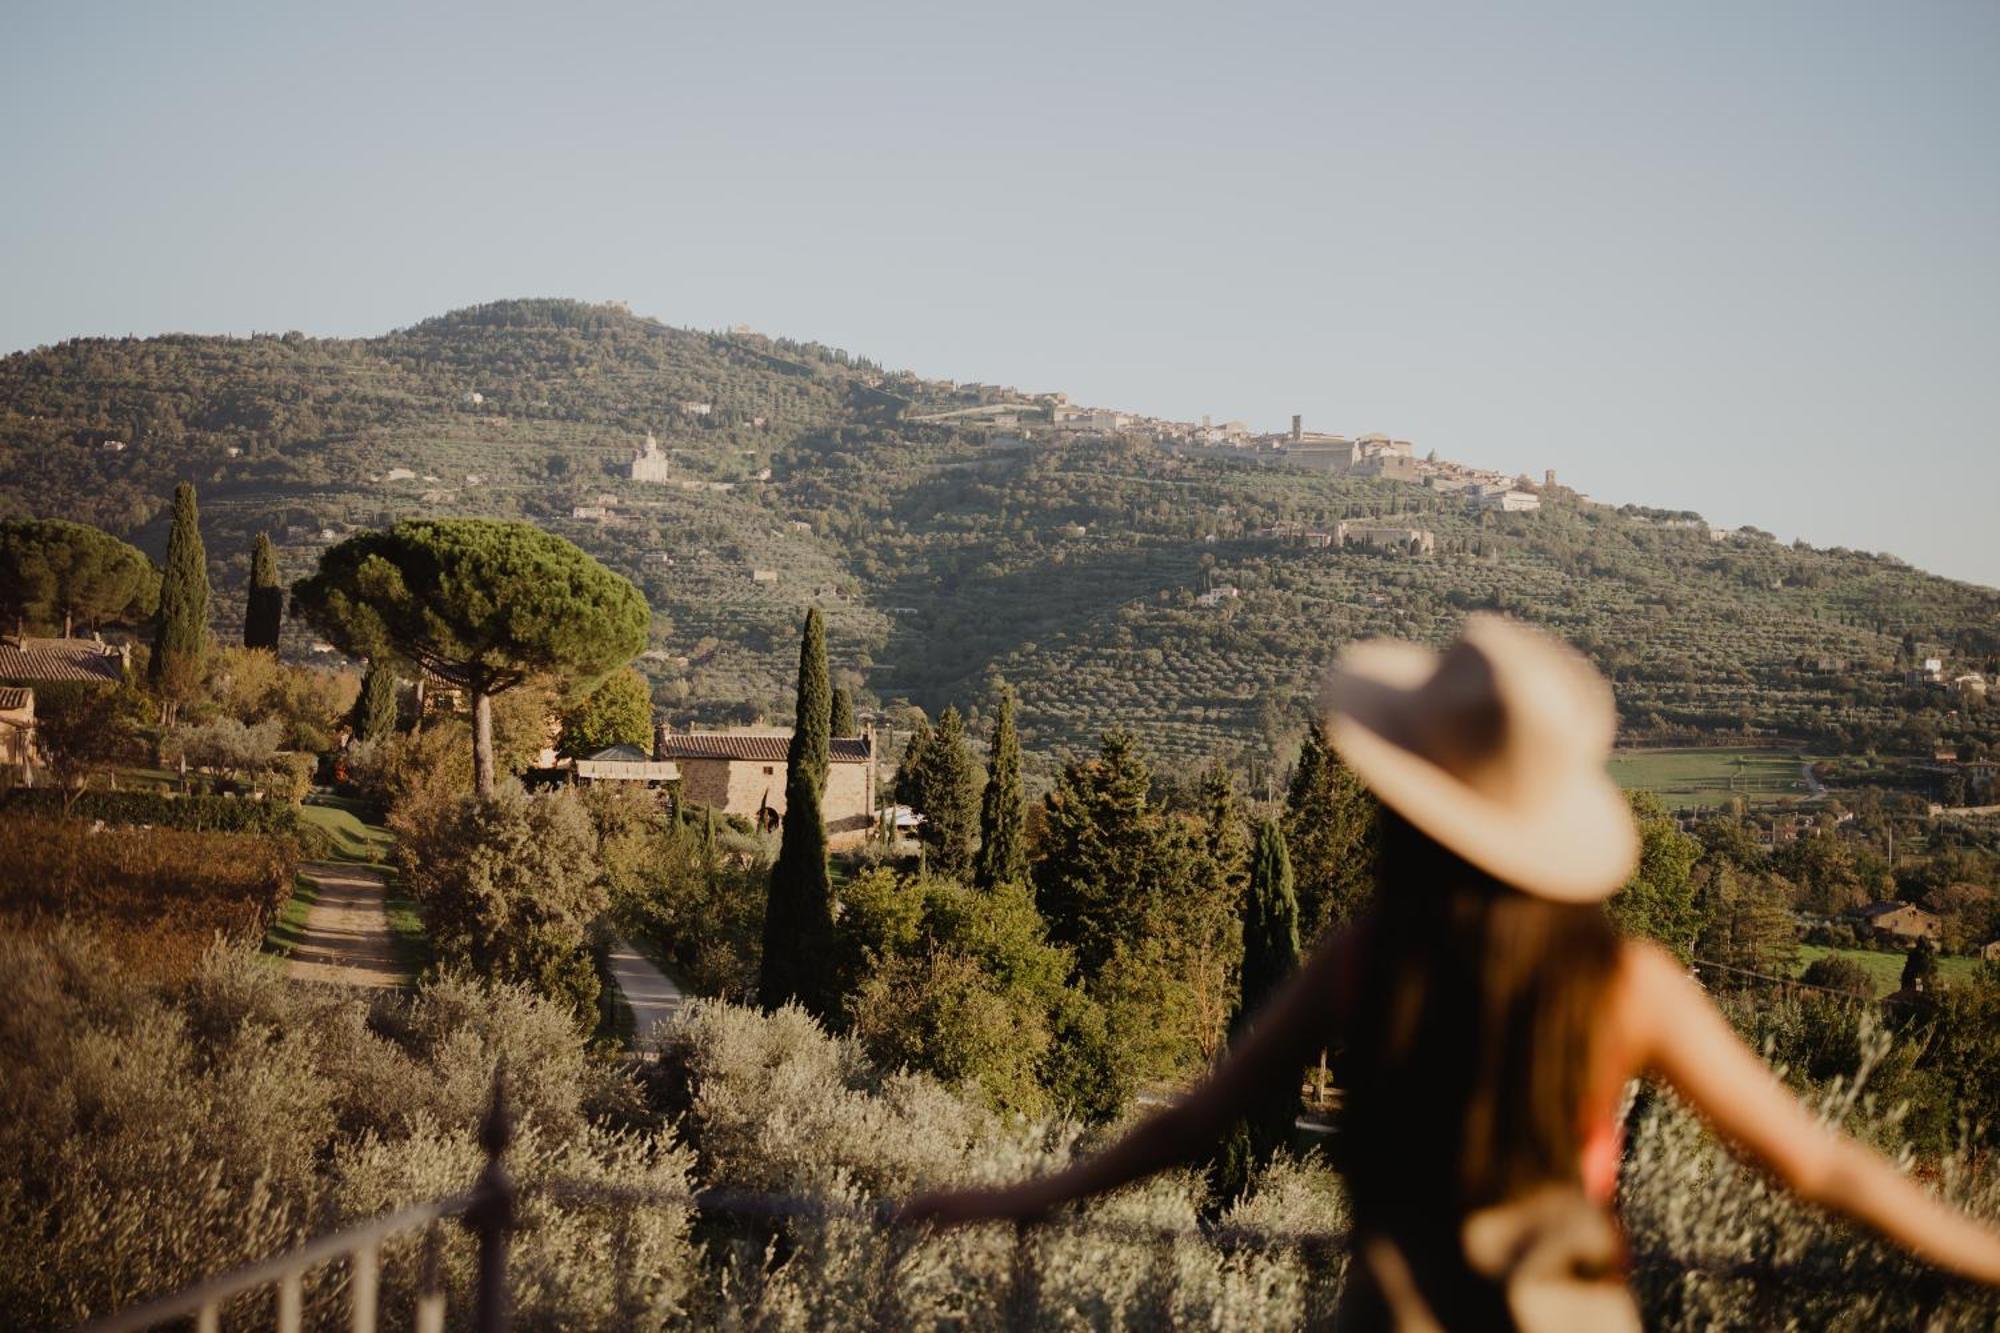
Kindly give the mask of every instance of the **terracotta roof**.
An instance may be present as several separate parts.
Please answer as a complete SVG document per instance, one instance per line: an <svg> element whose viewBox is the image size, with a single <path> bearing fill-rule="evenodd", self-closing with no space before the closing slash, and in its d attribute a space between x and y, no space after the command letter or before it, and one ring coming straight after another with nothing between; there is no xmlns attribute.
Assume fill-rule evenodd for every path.
<svg viewBox="0 0 2000 1333"><path fill-rule="evenodd" d="M93 681L116 682L124 678L124 659L116 650L94 640L27 638L0 643L0 680L27 681Z"/></svg>
<svg viewBox="0 0 2000 1333"><path fill-rule="evenodd" d="M15 711L27 708L32 701L33 693L31 689L20 687L0 687L0 711Z"/></svg>
<svg viewBox="0 0 2000 1333"><path fill-rule="evenodd" d="M691 733L667 735L661 738L660 758L669 760L692 759L719 759L768 763L788 761L790 737L784 734ZM834 738L830 743L830 761L837 763L865 763L869 757L869 744L865 738Z"/></svg>

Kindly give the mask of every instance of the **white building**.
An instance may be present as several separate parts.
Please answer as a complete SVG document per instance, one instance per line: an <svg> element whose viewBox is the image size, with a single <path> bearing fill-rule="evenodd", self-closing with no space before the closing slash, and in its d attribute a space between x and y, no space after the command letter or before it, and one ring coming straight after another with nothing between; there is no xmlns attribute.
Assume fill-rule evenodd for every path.
<svg viewBox="0 0 2000 1333"><path fill-rule="evenodd" d="M670 460L660 448L653 434L648 432L640 449L636 451L628 469L630 478L636 481L654 483L670 481Z"/></svg>

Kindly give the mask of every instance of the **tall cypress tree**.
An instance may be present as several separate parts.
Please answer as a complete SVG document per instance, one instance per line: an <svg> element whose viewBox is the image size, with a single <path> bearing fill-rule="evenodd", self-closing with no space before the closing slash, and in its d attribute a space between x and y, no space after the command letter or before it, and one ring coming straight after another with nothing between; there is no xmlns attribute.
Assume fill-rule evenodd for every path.
<svg viewBox="0 0 2000 1333"><path fill-rule="evenodd" d="M169 721L181 702L197 691L203 675L209 636L209 584L194 487L185 481L176 487L156 629L149 667L149 681L164 700Z"/></svg>
<svg viewBox="0 0 2000 1333"><path fill-rule="evenodd" d="M832 708L832 697L823 618L817 606L808 610L802 633L794 731L788 751L788 774L802 772L809 776L816 792L823 792L828 775Z"/></svg>
<svg viewBox="0 0 2000 1333"><path fill-rule="evenodd" d="M823 625L816 607L808 613L802 637L795 726L789 753L780 853L773 866L764 927L759 999L769 1009L794 1000L816 1017L826 1020L835 1005L830 967L833 945L832 897L821 796L828 764L831 705Z"/></svg>
<svg viewBox="0 0 2000 1333"><path fill-rule="evenodd" d="M384 661L371 661L365 673L353 716L353 730L357 739L368 742L381 741L394 731L398 718L397 675Z"/></svg>
<svg viewBox="0 0 2000 1333"><path fill-rule="evenodd" d="M1002 690L991 743L988 777L980 814L980 846L974 873L977 886L988 889L1004 883L1027 881L1028 863L1025 841L1026 801L1022 778L1022 754L1015 722L1015 702L1012 690Z"/></svg>
<svg viewBox="0 0 2000 1333"><path fill-rule="evenodd" d="M255 540L244 628L244 647L277 651L285 592L279 583L275 553L267 534L259 532Z"/></svg>
<svg viewBox="0 0 2000 1333"><path fill-rule="evenodd" d="M1299 909L1294 886L1293 872L1284 835L1276 822L1267 818L1258 820L1250 874L1242 909L1243 957L1238 1001L1231 1025L1232 1035L1239 1035L1253 1015L1300 963Z"/></svg>
<svg viewBox="0 0 2000 1333"><path fill-rule="evenodd" d="M1299 914L1285 838L1276 821L1259 819L1241 917L1243 952L1238 998L1229 1031L1232 1042L1243 1038L1260 1008L1300 965ZM1297 1114L1299 1098L1296 1071L1287 1071L1281 1083L1257 1090L1250 1109L1223 1140L1210 1162L1210 1184L1218 1206L1226 1206L1242 1195L1255 1171L1267 1162L1287 1140Z"/></svg>
<svg viewBox="0 0 2000 1333"><path fill-rule="evenodd" d="M1309 944L1329 926L1356 915L1373 889L1379 808L1374 798L1331 747L1318 721L1310 724L1286 797L1283 828L1295 871L1302 938Z"/></svg>
<svg viewBox="0 0 2000 1333"><path fill-rule="evenodd" d="M979 788L980 777L975 760L967 748L962 720L955 706L948 706L940 716L920 763L915 804L924 817L918 835L930 858L930 866L943 876L962 876L973 868L973 843L979 828L980 807Z"/></svg>
<svg viewBox="0 0 2000 1333"><path fill-rule="evenodd" d="M836 737L850 737L859 735L850 692L843 688L836 688L832 693L830 735Z"/></svg>

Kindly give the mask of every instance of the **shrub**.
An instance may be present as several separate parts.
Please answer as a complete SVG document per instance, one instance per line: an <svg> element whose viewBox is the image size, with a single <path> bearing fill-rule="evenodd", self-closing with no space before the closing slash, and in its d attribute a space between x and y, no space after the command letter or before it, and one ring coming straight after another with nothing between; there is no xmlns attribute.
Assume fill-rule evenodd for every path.
<svg viewBox="0 0 2000 1333"><path fill-rule="evenodd" d="M1845 992L1861 998L1872 998L1875 990L1871 976L1864 967L1850 959L1833 954L1812 961L1801 975L1801 981L1809 985Z"/></svg>
<svg viewBox="0 0 2000 1333"><path fill-rule="evenodd" d="M585 1026L594 1022L599 983L588 949L587 929L608 906L593 828L576 796L568 791L532 797L510 780L487 798L465 797L420 827L403 822L398 850L413 896L424 905L426 927L440 962L523 985L569 1006Z"/></svg>
<svg viewBox="0 0 2000 1333"><path fill-rule="evenodd" d="M244 833L295 836L300 828L296 806L282 801L259 801L217 796L187 796L152 792L91 790L80 793L66 793L48 788L15 788L0 794L0 811L53 817L65 814L86 821L100 820L110 825L147 825L199 832Z"/></svg>

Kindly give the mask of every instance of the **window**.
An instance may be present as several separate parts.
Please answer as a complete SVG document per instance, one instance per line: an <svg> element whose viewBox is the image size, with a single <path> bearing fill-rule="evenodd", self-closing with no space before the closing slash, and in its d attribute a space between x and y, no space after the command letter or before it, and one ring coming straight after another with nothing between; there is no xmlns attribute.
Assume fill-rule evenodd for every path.
<svg viewBox="0 0 2000 1333"><path fill-rule="evenodd" d="M774 775L774 767L769 765L763 766L763 773L766 775Z"/></svg>

